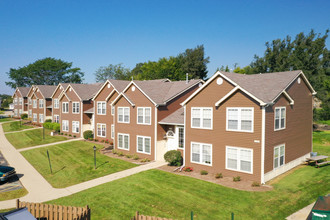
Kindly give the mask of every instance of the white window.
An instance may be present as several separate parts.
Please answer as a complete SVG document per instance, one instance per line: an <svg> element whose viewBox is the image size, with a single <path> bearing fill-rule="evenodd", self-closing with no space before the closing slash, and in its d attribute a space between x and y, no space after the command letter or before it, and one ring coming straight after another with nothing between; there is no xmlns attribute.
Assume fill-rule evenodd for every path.
<svg viewBox="0 0 330 220"><path fill-rule="evenodd" d="M97 114L100 115L106 115L106 102L97 102Z"/></svg>
<svg viewBox="0 0 330 220"><path fill-rule="evenodd" d="M31 98L28 98L28 104L31 105L32 103L32 102Z"/></svg>
<svg viewBox="0 0 330 220"><path fill-rule="evenodd" d="M129 150L129 134L124 134L118 133L118 149L122 149Z"/></svg>
<svg viewBox="0 0 330 220"><path fill-rule="evenodd" d="M16 109L14 109L14 115L17 116L18 114L18 110Z"/></svg>
<svg viewBox="0 0 330 220"><path fill-rule="evenodd" d="M111 138L114 139L115 134L114 125L113 123L111 126Z"/></svg>
<svg viewBox="0 0 330 220"><path fill-rule="evenodd" d="M18 104L17 103L17 98L14 98L14 105Z"/></svg>
<svg viewBox="0 0 330 220"><path fill-rule="evenodd" d="M39 108L43 108L44 106L44 100L43 99L39 99Z"/></svg>
<svg viewBox="0 0 330 220"><path fill-rule="evenodd" d="M23 98L19 98L19 105L22 105L23 100L21 99Z"/></svg>
<svg viewBox="0 0 330 220"><path fill-rule="evenodd" d="M54 99L54 108L57 109L59 108L59 100L58 99Z"/></svg>
<svg viewBox="0 0 330 220"><path fill-rule="evenodd" d="M29 115L28 115L30 119L32 116L32 110L29 110Z"/></svg>
<svg viewBox="0 0 330 220"><path fill-rule="evenodd" d="M212 118L213 120L213 112L212 108L198 108L194 107L192 108L191 109L191 127L193 128L212 129L213 125Z"/></svg>
<svg viewBox="0 0 330 220"><path fill-rule="evenodd" d="M254 109L252 108L227 108L227 112L226 129L228 131L236 131L249 132L253 132L254 114Z"/></svg>
<svg viewBox="0 0 330 220"><path fill-rule="evenodd" d="M78 114L79 112L80 103L78 102L73 102L72 105L72 111L74 114Z"/></svg>
<svg viewBox="0 0 330 220"><path fill-rule="evenodd" d="M22 109L19 109L19 117L22 113Z"/></svg>
<svg viewBox="0 0 330 220"><path fill-rule="evenodd" d="M62 113L68 113L69 109L69 103L67 102L63 102L62 105Z"/></svg>
<svg viewBox="0 0 330 220"><path fill-rule="evenodd" d="M43 114L39 114L39 123L43 123L44 121L43 115L44 116Z"/></svg>
<svg viewBox="0 0 330 220"><path fill-rule="evenodd" d="M130 108L128 107L118 107L118 122L121 123L129 123L130 121Z"/></svg>
<svg viewBox="0 0 330 220"><path fill-rule="evenodd" d="M114 115L115 113L115 106L113 104L111 107L111 115Z"/></svg>
<svg viewBox="0 0 330 220"><path fill-rule="evenodd" d="M56 123L59 123L59 115L54 115L53 121Z"/></svg>
<svg viewBox="0 0 330 220"><path fill-rule="evenodd" d="M212 166L212 145L210 144L201 143L191 142L191 162L200 164Z"/></svg>
<svg viewBox="0 0 330 220"><path fill-rule="evenodd" d="M34 113L33 116L33 122L37 122L37 114Z"/></svg>
<svg viewBox="0 0 330 220"><path fill-rule="evenodd" d="M231 147L227 146L226 149L226 169L231 170L243 172L252 174L253 172L253 151L254 150L245 148Z"/></svg>
<svg viewBox="0 0 330 220"><path fill-rule="evenodd" d="M141 124L150 125L151 123L151 107L138 107L137 110L137 124Z"/></svg>
<svg viewBox="0 0 330 220"><path fill-rule="evenodd" d="M137 136L137 152L141 153L150 154L151 154L151 137L139 136Z"/></svg>
<svg viewBox="0 0 330 220"><path fill-rule="evenodd" d="M276 107L275 110L275 130L280 130L285 129L286 115L286 107Z"/></svg>
<svg viewBox="0 0 330 220"><path fill-rule="evenodd" d="M72 121L72 132L75 133L79 133L79 121Z"/></svg>
<svg viewBox="0 0 330 220"><path fill-rule="evenodd" d="M37 100L35 99L33 99L33 108L37 108Z"/></svg>
<svg viewBox="0 0 330 220"><path fill-rule="evenodd" d="M184 129L183 127L179 127L178 130L178 137L179 135L178 140L178 147L180 148L184 148Z"/></svg>
<svg viewBox="0 0 330 220"><path fill-rule="evenodd" d="M104 124L98 123L97 126L97 136L102 137L106 137L106 124Z"/></svg>
<svg viewBox="0 0 330 220"><path fill-rule="evenodd" d="M62 120L62 131L67 131L68 133L69 129L69 121L67 120Z"/></svg>
<svg viewBox="0 0 330 220"><path fill-rule="evenodd" d="M285 158L285 145L281 145L274 147L274 169L279 167L283 165L284 165L285 161L284 162Z"/></svg>

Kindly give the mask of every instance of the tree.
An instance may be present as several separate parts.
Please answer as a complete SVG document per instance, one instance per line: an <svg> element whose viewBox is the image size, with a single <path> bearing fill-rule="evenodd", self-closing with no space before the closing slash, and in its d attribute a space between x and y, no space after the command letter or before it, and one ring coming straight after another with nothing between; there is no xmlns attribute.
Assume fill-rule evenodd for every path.
<svg viewBox="0 0 330 220"><path fill-rule="evenodd" d="M124 67L122 64L117 64L115 65L111 64L106 67L100 67L95 73L96 78L96 82L104 82L108 79L129 80L131 79L131 73L129 69Z"/></svg>
<svg viewBox="0 0 330 220"><path fill-rule="evenodd" d="M1 108L2 106L2 108L6 108L10 106L8 105L13 102L13 99L10 95L2 94L1 93L0 97L2 100Z"/></svg>
<svg viewBox="0 0 330 220"><path fill-rule="evenodd" d="M56 85L60 83L70 83L68 82L77 83L82 83L83 78L84 74L79 68L72 68L72 63L64 61L60 59L50 58L45 58L36 61L33 63L26 66L15 69L16 68L11 68L7 73L9 77L12 81L6 83L9 87L15 88L19 86L28 87L34 85Z"/></svg>

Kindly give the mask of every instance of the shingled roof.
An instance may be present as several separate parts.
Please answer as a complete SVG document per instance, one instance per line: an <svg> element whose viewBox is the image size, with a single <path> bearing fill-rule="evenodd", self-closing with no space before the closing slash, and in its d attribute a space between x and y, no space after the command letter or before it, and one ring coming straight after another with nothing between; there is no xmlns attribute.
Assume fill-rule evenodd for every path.
<svg viewBox="0 0 330 220"><path fill-rule="evenodd" d="M181 108L169 115L165 118L160 121L159 124L176 125L184 125L184 109L183 107Z"/></svg>
<svg viewBox="0 0 330 220"><path fill-rule="evenodd" d="M70 84L70 85L81 99L84 100L88 100L93 98L99 90L102 87L103 83L96 83L92 84Z"/></svg>
<svg viewBox="0 0 330 220"><path fill-rule="evenodd" d="M40 91L45 98L51 98L51 97L57 86L47 85L36 85L36 86Z"/></svg>
<svg viewBox="0 0 330 220"><path fill-rule="evenodd" d="M18 89L20 92L22 96L23 97L27 97L27 95L30 89L30 87L18 87Z"/></svg>
<svg viewBox="0 0 330 220"><path fill-rule="evenodd" d="M127 86L130 82L131 81L123 80L119 80L109 79L108 81L112 84L119 93L123 91Z"/></svg>
<svg viewBox="0 0 330 220"><path fill-rule="evenodd" d="M171 81L167 79L159 79L157 80L135 81L133 81L151 100L158 105L162 105L169 101L173 98L180 94L184 91L199 83L203 82L202 80L198 79L189 80L188 82L184 81Z"/></svg>

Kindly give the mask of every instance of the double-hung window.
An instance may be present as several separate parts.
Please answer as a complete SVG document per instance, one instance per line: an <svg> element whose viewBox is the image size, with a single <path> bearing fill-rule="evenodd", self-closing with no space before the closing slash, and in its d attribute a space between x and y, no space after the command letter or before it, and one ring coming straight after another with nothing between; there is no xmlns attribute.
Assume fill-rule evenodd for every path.
<svg viewBox="0 0 330 220"><path fill-rule="evenodd" d="M73 102L72 105L72 113L77 114L79 113L80 103L78 102Z"/></svg>
<svg viewBox="0 0 330 220"><path fill-rule="evenodd" d="M111 115L114 115L115 113L115 106L113 104L111 107Z"/></svg>
<svg viewBox="0 0 330 220"><path fill-rule="evenodd" d="M14 98L14 105L17 105L17 98Z"/></svg>
<svg viewBox="0 0 330 220"><path fill-rule="evenodd" d="M286 115L286 107L276 107L275 110L275 130L280 130L285 129Z"/></svg>
<svg viewBox="0 0 330 220"><path fill-rule="evenodd" d="M69 109L69 103L67 102L63 102L62 105L62 113L68 113Z"/></svg>
<svg viewBox="0 0 330 220"><path fill-rule="evenodd" d="M139 136L137 136L137 152L141 153L150 154L151 152L151 137Z"/></svg>
<svg viewBox="0 0 330 220"><path fill-rule="evenodd" d="M31 105L32 103L32 102L31 98L28 98L28 104Z"/></svg>
<svg viewBox="0 0 330 220"><path fill-rule="evenodd" d="M130 121L130 108L128 107L118 107L118 122L121 123L129 123Z"/></svg>
<svg viewBox="0 0 330 220"><path fill-rule="evenodd" d="M39 108L43 108L44 106L44 100L43 99L39 99Z"/></svg>
<svg viewBox="0 0 330 220"><path fill-rule="evenodd" d="M39 123L43 123L44 121L44 115L43 114L39 114Z"/></svg>
<svg viewBox="0 0 330 220"><path fill-rule="evenodd" d="M22 109L19 109L19 117L22 113Z"/></svg>
<svg viewBox="0 0 330 220"><path fill-rule="evenodd" d="M285 145L281 145L274 147L274 169L279 168L277 167L283 166L285 161L284 162L285 154Z"/></svg>
<svg viewBox="0 0 330 220"><path fill-rule="evenodd" d="M191 162L200 164L212 166L212 145L203 143L191 142Z"/></svg>
<svg viewBox="0 0 330 220"><path fill-rule="evenodd" d="M68 132L69 130L69 121L67 120L62 120L62 131L64 131Z"/></svg>
<svg viewBox="0 0 330 220"><path fill-rule="evenodd" d="M55 123L59 123L59 115L54 115L54 118L53 119Z"/></svg>
<svg viewBox="0 0 330 220"><path fill-rule="evenodd" d="M118 133L118 149L130 150L129 149L129 134L126 134Z"/></svg>
<svg viewBox="0 0 330 220"><path fill-rule="evenodd" d="M106 102L99 102L101 101L97 102L97 114L100 115L106 115Z"/></svg>
<svg viewBox="0 0 330 220"><path fill-rule="evenodd" d="M182 149L183 147L184 149L184 129L183 127L179 127L178 130L178 147Z"/></svg>
<svg viewBox="0 0 330 220"><path fill-rule="evenodd" d="M97 136L102 137L106 137L106 124L104 124L98 123L97 126Z"/></svg>
<svg viewBox="0 0 330 220"><path fill-rule="evenodd" d="M227 146L226 149L226 169L231 170L243 172L252 174L253 172L253 149L235 147L231 147Z"/></svg>
<svg viewBox="0 0 330 220"><path fill-rule="evenodd" d="M254 114L254 109L252 108L227 108L227 112L226 129L228 131L236 131L249 132L253 132Z"/></svg>
<svg viewBox="0 0 330 220"><path fill-rule="evenodd" d="M59 108L59 100L58 99L54 99L54 108L57 109Z"/></svg>
<svg viewBox="0 0 330 220"><path fill-rule="evenodd" d="M192 108L191 109L191 127L193 128L212 129L213 125L213 112L212 108L200 108L194 107Z"/></svg>
<svg viewBox="0 0 330 220"><path fill-rule="evenodd" d="M72 121L72 132L75 133L79 133L79 121Z"/></svg>
<svg viewBox="0 0 330 220"><path fill-rule="evenodd" d="M149 107L138 107L137 110L137 124L139 124L150 125L151 123L151 108Z"/></svg>
<svg viewBox="0 0 330 220"><path fill-rule="evenodd" d="M33 99L33 108L37 108L37 100L35 99Z"/></svg>
<svg viewBox="0 0 330 220"><path fill-rule="evenodd" d="M30 110L28 112L29 114L28 115L30 119L32 116L32 110Z"/></svg>
<svg viewBox="0 0 330 220"><path fill-rule="evenodd" d="M23 100L21 99L23 98L19 98L19 105L22 105Z"/></svg>
<svg viewBox="0 0 330 220"><path fill-rule="evenodd" d="M114 123L113 125L112 123L111 128L111 138L114 139L115 135Z"/></svg>
<svg viewBox="0 0 330 220"><path fill-rule="evenodd" d="M37 114L35 112L33 115L33 122L37 122Z"/></svg>

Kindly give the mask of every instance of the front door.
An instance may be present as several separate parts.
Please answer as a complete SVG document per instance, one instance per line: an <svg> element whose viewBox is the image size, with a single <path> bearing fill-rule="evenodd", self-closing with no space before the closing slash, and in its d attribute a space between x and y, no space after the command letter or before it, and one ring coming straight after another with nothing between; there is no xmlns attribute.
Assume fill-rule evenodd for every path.
<svg viewBox="0 0 330 220"><path fill-rule="evenodd" d="M177 148L178 142L176 133L171 129L166 133L167 139L167 151L174 150L178 149Z"/></svg>

